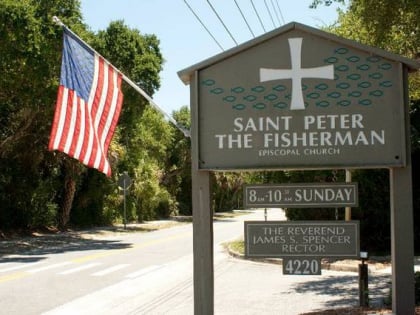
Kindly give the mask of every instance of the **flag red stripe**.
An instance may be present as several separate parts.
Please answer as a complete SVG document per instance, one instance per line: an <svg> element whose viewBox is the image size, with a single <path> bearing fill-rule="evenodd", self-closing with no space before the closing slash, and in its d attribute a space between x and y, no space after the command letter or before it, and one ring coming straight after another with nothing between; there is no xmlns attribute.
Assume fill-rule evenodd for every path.
<svg viewBox="0 0 420 315"><path fill-rule="evenodd" d="M68 123L68 130L73 132L68 132L67 134L67 138L64 144L64 152L69 153L71 148L72 142L73 144L75 126L76 122L77 115L78 99L79 99L73 92L72 97L71 107L68 110L68 116L69 114Z"/></svg>
<svg viewBox="0 0 420 315"><path fill-rule="evenodd" d="M71 110L71 106L73 99L73 94L72 92L67 90L68 91L64 91L63 100L67 105L66 107L65 114L63 122L60 140L58 144L58 145L57 149L66 153L68 153L64 151L66 140L67 142L67 138L69 135L69 131L70 115L69 111ZM64 107L64 102L63 105Z"/></svg>
<svg viewBox="0 0 420 315"><path fill-rule="evenodd" d="M115 88L117 82L117 73L112 69L110 69L108 80L108 91L102 116L100 121L100 125L98 135L98 139L100 143L102 150L102 156L97 158L95 161L95 167L99 164L99 168L109 169L109 164L104 155L104 152L106 152L105 145L109 132L113 117L115 116L118 98L117 97L118 92Z"/></svg>
<svg viewBox="0 0 420 315"><path fill-rule="evenodd" d="M96 145L98 148L102 148L101 140L107 118L109 113L110 103L112 96L112 88L113 84L112 79L113 70L108 71L108 66L104 64L104 83L103 87L101 100L99 105L97 114L95 118L95 123L97 132L96 137ZM91 157L94 168L104 168L104 158L102 150L98 150L95 156Z"/></svg>
<svg viewBox="0 0 420 315"><path fill-rule="evenodd" d="M112 138L112 136L115 130L122 107L122 101L123 97L122 93L119 89L117 92L117 96L115 108L115 112L112 118L111 124L108 131L104 145L104 150L107 152L108 149ZM120 86L122 81L122 75L118 73L117 82L117 86Z"/></svg>
<svg viewBox="0 0 420 315"><path fill-rule="evenodd" d="M77 123L76 128L78 128L78 136L76 142L75 140L76 145L74 151L74 157L79 160L81 152L83 148L84 139L85 135L85 128L86 116L85 118L86 112L86 104L84 100L80 100L79 107L78 106L79 114Z"/></svg>
<svg viewBox="0 0 420 315"><path fill-rule="evenodd" d="M61 115L62 106L63 106L62 100L64 87L60 85L58 91L56 106L52 127L49 143L48 148L50 150L54 150L56 149L55 145L56 137L59 136L58 133L58 127Z"/></svg>
<svg viewBox="0 0 420 315"><path fill-rule="evenodd" d="M112 99L113 84L112 79L113 75L113 71L109 71L107 79L108 79L106 94L106 98L104 102L104 107L102 108L102 112L99 120L97 140L100 147L103 148L102 139L105 129L106 122L108 118L110 110ZM109 167L106 159L103 155L103 150L95 157L94 163L94 167L103 168L101 169L107 170Z"/></svg>
<svg viewBox="0 0 420 315"><path fill-rule="evenodd" d="M75 120L73 125L73 129L74 131L72 135L72 140L69 146L68 154L73 157L75 157L77 144L78 144L79 135L81 131L81 125L80 127L81 121L81 112L82 100L79 98L77 98L74 105L76 107L75 110Z"/></svg>
<svg viewBox="0 0 420 315"><path fill-rule="evenodd" d="M93 100L91 104L90 113L90 123L93 128L90 132L89 137L88 149L87 154L84 159L84 163L90 167L93 167L93 162L91 158L96 156L98 149L97 142L96 137L97 139L97 125L95 125L95 120L102 95L104 86L104 77L105 75L103 67L104 64L102 58L97 58L97 62L98 66L95 69L95 77L94 81L97 81L97 85L94 91ZM89 103L91 102L89 99Z"/></svg>
<svg viewBox="0 0 420 315"><path fill-rule="evenodd" d="M90 121L91 121L90 116L90 105L87 103L84 104L85 109L84 122L84 126L83 124L84 130L83 136L81 139L82 142L81 147L80 154L78 158L81 161L85 164L84 160L89 150L89 145L88 145L91 132Z"/></svg>
<svg viewBox="0 0 420 315"><path fill-rule="evenodd" d="M118 118L120 114L122 106L122 92L118 89L114 89L114 93L113 100L114 101L113 108L114 109L113 113L110 117L109 122L109 126L105 136L103 145L105 153L106 152L107 152L113 135L118 121ZM115 82L113 83L113 87L120 86L121 86L122 79L122 75L118 73L114 70L114 72L116 72L114 76L115 78ZM109 171L111 171L110 168Z"/></svg>

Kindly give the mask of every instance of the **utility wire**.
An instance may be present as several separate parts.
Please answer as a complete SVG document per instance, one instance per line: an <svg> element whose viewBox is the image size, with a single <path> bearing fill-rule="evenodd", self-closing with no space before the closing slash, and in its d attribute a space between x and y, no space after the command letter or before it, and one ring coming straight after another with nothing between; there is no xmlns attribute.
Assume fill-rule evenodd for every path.
<svg viewBox="0 0 420 315"><path fill-rule="evenodd" d="M273 0L271 0L271 4L277 20L280 26L281 25L282 25L281 21L280 20L279 15L274 4Z"/></svg>
<svg viewBox="0 0 420 315"><path fill-rule="evenodd" d="M285 23L286 24L285 20L283 16L282 11L279 4L278 0L276 0L276 2L278 9L280 13L281 18L284 26Z"/></svg>
<svg viewBox="0 0 420 315"><path fill-rule="evenodd" d="M207 0L207 4L208 3L212 10L215 14L224 27L227 32L236 45L238 45L237 41L235 39L223 21L213 6L209 0Z"/></svg>
<svg viewBox="0 0 420 315"><path fill-rule="evenodd" d="M219 47L222 51L224 51L223 47L221 45L213 35L210 31L205 25L192 8L188 3L186 0L184 0L184 2L196 18L208 33Z"/></svg>
<svg viewBox="0 0 420 315"><path fill-rule="evenodd" d="M276 27L273 17L269 8L267 4L267 2L268 1L264 0L265 6L272 22L273 23L273 27L276 28Z"/></svg>
<svg viewBox="0 0 420 315"><path fill-rule="evenodd" d="M237 0L234 0L235 3L239 11L247 26L253 37L254 39L255 37L255 35L252 30L249 24L242 11L237 2Z"/></svg>
<svg viewBox="0 0 420 315"><path fill-rule="evenodd" d="M253 0L250 0L251 3L255 12L262 27L264 31L265 34L266 30L259 14L253 2Z"/></svg>

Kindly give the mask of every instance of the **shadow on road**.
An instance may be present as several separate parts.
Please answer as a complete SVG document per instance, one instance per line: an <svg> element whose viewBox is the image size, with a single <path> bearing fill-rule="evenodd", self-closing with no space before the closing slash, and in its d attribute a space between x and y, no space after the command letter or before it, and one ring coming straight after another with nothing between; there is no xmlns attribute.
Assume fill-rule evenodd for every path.
<svg viewBox="0 0 420 315"><path fill-rule="evenodd" d="M332 298L330 302L326 302L326 307L346 307L353 304L358 305L359 294L358 285L358 274L353 275L331 276L323 277L323 279L313 281L309 281L301 283L297 283L294 288L296 292L303 293L310 292L321 295L330 295ZM390 280L389 275L376 275L370 278L369 285L369 293L371 305L382 305L390 286ZM338 295L341 299L335 299Z"/></svg>
<svg viewBox="0 0 420 315"><path fill-rule="evenodd" d="M33 262L27 257L4 257L10 255L33 255L32 259L38 259L34 256L56 253L61 253L73 251L93 250L124 249L132 247L132 244L123 242L116 240L87 239L77 235L72 235L65 233L61 235L54 234L52 235L47 235L27 237L17 239L1 241L0 244L0 263L5 262L9 262L13 259L23 259L28 262Z"/></svg>
<svg viewBox="0 0 420 315"><path fill-rule="evenodd" d="M13 256L15 257L4 257L0 258L0 267L2 263L13 263L11 262L18 263L32 263L40 261L46 259L46 257L38 256L33 256L29 257L25 256L26 257L18 256L19 257Z"/></svg>

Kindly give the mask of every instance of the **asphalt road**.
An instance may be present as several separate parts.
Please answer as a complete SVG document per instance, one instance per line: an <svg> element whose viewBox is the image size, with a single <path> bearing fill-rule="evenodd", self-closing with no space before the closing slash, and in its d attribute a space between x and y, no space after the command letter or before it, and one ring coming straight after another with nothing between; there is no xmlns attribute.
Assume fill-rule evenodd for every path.
<svg viewBox="0 0 420 315"><path fill-rule="evenodd" d="M35 252L25 255L3 257L0 264L0 315L53 314L193 314L192 241L192 228L191 223L147 233L135 233L107 239L80 242L76 240L63 250L59 247L52 250ZM215 314L298 314L302 312L331 307L353 306L358 304L357 273L324 271L322 276L284 276L279 265L258 263L232 258L225 252L220 244L243 235L243 220L265 219L263 212L258 210L255 214L214 222L215 253L214 257L215 275ZM372 278L373 283L371 295L372 300L380 301L388 288L389 274L381 274ZM269 210L268 219L275 220L283 219L280 210Z"/></svg>

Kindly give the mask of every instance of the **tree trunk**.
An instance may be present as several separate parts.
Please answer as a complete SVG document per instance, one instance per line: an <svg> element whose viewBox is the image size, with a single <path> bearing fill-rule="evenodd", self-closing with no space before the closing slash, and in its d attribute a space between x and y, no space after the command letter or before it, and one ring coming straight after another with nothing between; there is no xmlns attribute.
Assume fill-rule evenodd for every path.
<svg viewBox="0 0 420 315"><path fill-rule="evenodd" d="M64 178L64 183L63 196L61 205L58 216L58 227L61 231L66 229L70 219L70 215L73 202L76 190L76 179L80 174L80 168L77 161L72 159L65 158L63 166Z"/></svg>
<svg viewBox="0 0 420 315"><path fill-rule="evenodd" d="M72 177L68 176L65 180L63 197L62 204L59 215L59 229L64 231L67 227L68 223L70 219L70 214L74 197L76 189L76 182Z"/></svg>

